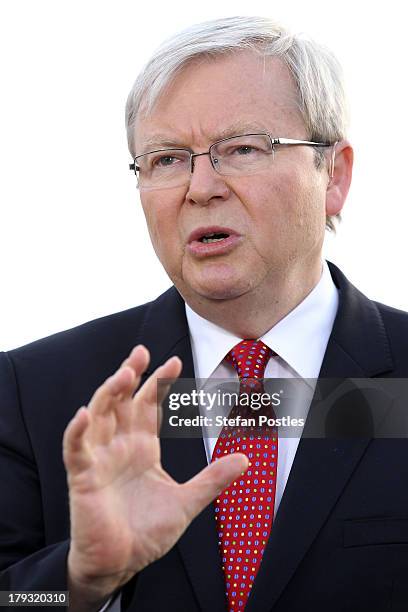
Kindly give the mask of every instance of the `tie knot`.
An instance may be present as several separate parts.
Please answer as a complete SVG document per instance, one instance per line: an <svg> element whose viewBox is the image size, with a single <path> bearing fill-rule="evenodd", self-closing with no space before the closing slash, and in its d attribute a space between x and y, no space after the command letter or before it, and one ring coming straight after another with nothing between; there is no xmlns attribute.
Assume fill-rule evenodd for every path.
<svg viewBox="0 0 408 612"><path fill-rule="evenodd" d="M259 340L245 339L233 347L226 356L227 361L233 365L238 375L241 382L245 382L245 379L260 379L264 378L265 368L273 352L269 347Z"/></svg>

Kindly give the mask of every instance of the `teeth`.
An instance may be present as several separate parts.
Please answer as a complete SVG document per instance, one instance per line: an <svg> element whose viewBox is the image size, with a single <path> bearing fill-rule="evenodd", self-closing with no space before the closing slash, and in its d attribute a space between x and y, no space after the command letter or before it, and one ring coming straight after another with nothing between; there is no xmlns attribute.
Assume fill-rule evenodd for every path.
<svg viewBox="0 0 408 612"><path fill-rule="evenodd" d="M205 243L212 243L217 242L225 239L223 238L210 238L204 237L202 241Z"/></svg>

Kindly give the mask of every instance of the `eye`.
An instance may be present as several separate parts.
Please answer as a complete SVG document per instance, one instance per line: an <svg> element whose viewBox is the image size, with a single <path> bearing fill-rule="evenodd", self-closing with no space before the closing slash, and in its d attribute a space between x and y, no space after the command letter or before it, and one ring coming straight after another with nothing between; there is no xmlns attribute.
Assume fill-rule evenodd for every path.
<svg viewBox="0 0 408 612"><path fill-rule="evenodd" d="M261 149L257 147L252 144L235 144L227 147L225 149L222 153L225 156L236 156L234 157L243 156L250 156L258 154L261 152Z"/></svg>
<svg viewBox="0 0 408 612"><path fill-rule="evenodd" d="M170 155L163 155L152 160L152 165L155 167L166 167L174 165L177 161L181 161L174 156Z"/></svg>
<svg viewBox="0 0 408 612"><path fill-rule="evenodd" d="M190 157L188 152L181 150L168 150L164 151L158 151L147 155L146 163L148 171L160 171L170 169L184 169L185 165L189 163L189 159Z"/></svg>
<svg viewBox="0 0 408 612"><path fill-rule="evenodd" d="M257 150L256 148L251 145L241 145L237 147L236 147L234 152L235 152L240 155L247 155Z"/></svg>

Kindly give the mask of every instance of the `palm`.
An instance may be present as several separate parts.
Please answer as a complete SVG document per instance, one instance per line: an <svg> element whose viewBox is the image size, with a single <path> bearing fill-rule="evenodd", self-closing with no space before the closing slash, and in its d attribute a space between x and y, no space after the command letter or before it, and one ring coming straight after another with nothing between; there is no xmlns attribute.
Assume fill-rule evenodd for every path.
<svg viewBox="0 0 408 612"><path fill-rule="evenodd" d="M180 360L173 359L157 370L133 396L134 389L139 383L140 375L147 365L148 357L146 349L135 349L116 375L104 383L94 395L87 410L81 409L67 429L64 441L64 458L68 474L72 530L72 552L75 556L75 566L86 576L117 576L118 587L147 565L164 555L175 543L194 517L234 478L246 467L246 459L241 456L230 457L208 467L190 481L181 485L174 481L161 467L157 417L157 407L162 398L157 397L157 377L173 378L180 374Z"/></svg>

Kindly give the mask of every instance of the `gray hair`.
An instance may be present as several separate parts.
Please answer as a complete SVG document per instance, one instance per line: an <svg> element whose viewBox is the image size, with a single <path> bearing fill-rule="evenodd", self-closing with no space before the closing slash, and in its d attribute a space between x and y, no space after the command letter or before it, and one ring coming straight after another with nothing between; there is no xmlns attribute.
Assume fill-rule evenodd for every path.
<svg viewBox="0 0 408 612"><path fill-rule="evenodd" d="M278 57L287 65L294 79L298 93L298 106L305 123L310 140L333 142L345 139L348 120L348 113L341 67L334 55L326 48L303 35L293 34L269 18L237 16L213 20L194 25L169 38L159 47L138 76L129 94L126 105L126 124L129 152L135 157L134 142L136 117L139 112L149 113L176 75L194 59L203 56L212 58L242 50L250 50L268 56ZM319 168L323 163L324 155L316 148L315 164ZM327 217L326 225L329 230L336 230L332 217Z"/></svg>

